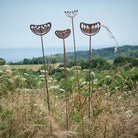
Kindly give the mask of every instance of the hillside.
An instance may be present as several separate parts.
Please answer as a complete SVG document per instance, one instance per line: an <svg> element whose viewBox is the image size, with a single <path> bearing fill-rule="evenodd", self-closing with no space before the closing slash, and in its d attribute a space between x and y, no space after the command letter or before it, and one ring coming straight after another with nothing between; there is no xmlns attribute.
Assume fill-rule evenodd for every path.
<svg viewBox="0 0 138 138"><path fill-rule="evenodd" d="M117 52L115 53L114 51L115 47L104 48L98 49L92 49L92 58L101 57L102 57L108 60L114 60L116 57L121 56L132 56L138 58L138 46L134 46L126 45L127 46L122 46L117 48ZM46 63L50 62L53 63L64 62L64 54L56 54L48 56L45 57ZM15 63L8 63L11 64L15 64L19 65L24 64L43 64L43 60L42 57L37 57L39 58L26 59L26 58L22 61ZM84 60L88 60L89 58L89 52L88 50L86 51L77 51L77 60L83 59ZM67 62L72 61L76 60L75 59L75 57L74 52L69 52L67 53L66 54L67 58Z"/></svg>
<svg viewBox="0 0 138 138"><path fill-rule="evenodd" d="M126 45L127 46L122 46L117 48L118 51L115 53L114 54L114 49L115 47L106 48L98 49L92 49L92 58L101 57L103 57L108 60L112 60L119 56L128 56L132 55L132 57L137 50L138 50L138 46L134 46ZM78 60L82 59L85 60L89 59L89 51L77 51L77 58ZM66 54L67 56L67 61L73 60L75 59L74 52L70 52ZM58 54L54 55L57 59L60 59L63 63L63 54Z"/></svg>

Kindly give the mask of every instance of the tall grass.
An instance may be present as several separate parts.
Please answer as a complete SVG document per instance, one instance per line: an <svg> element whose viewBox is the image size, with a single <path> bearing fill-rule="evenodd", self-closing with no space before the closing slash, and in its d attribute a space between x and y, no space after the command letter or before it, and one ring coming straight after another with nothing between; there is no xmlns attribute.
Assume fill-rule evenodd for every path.
<svg viewBox="0 0 138 138"><path fill-rule="evenodd" d="M51 137L56 137L60 138L69 136L78 138L85 137L95 137L93 138L102 137L108 138L117 137L134 137L134 138L138 136L138 95L138 83L136 77L138 70L136 67L126 71L124 66L117 68L114 72L113 70L107 71L95 71L95 75L93 79L93 94L90 102L91 106L91 118L88 117L88 102L89 104L88 93L89 89L88 88L88 71L79 71L80 80L81 96L78 95L77 88L76 84L77 84L76 72L70 68L68 68L68 79L70 84L70 80L74 82L69 86L70 97L71 97L69 101L70 105L70 131L66 131L66 110L65 89L65 85L64 76L57 81L56 76L48 76L48 81L50 98L51 110L51 116L49 116L47 107L45 105L43 98L43 90L44 80L43 75L35 72L30 72L25 70L25 72L14 71L9 68L4 69L0 74L0 83L1 81L0 90L1 95L0 114L0 137L4 138L7 137L12 138L21 137L50 137L50 124L49 120L51 120L52 125L53 129L53 136ZM23 80L20 78L26 78ZM71 95L73 92L73 96Z"/></svg>

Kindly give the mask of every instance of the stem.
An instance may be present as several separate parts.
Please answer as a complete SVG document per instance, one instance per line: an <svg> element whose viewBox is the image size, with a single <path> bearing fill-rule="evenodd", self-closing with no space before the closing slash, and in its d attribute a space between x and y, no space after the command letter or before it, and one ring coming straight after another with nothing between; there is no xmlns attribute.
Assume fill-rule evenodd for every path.
<svg viewBox="0 0 138 138"><path fill-rule="evenodd" d="M90 35L90 39L89 50L89 119L90 117L90 105L91 95L90 97L91 93L91 89L90 85L91 79L90 75L91 69L91 37Z"/></svg>
<svg viewBox="0 0 138 138"><path fill-rule="evenodd" d="M45 82L46 86L47 98L48 107L49 115L50 117L50 109L49 96L48 88L47 79L46 67L45 63L44 52L43 39L41 34L41 39L42 49L43 57L43 61L45 73ZM50 120L50 126L51 136L52 134L52 129L51 118ZM44 97L45 95L45 90L44 92Z"/></svg>
<svg viewBox="0 0 138 138"><path fill-rule="evenodd" d="M72 25L73 35L74 49L75 56L76 68L77 78L78 86L79 98L80 96L80 89L79 78L78 69L77 58L76 53L76 49L75 36L74 29L73 16L72 19Z"/></svg>
<svg viewBox="0 0 138 138"><path fill-rule="evenodd" d="M66 113L67 127L67 132L69 129L69 98L68 87L67 74L67 70L66 57L66 53L65 44L65 40L63 39L64 53L64 63L65 77L65 86L66 100Z"/></svg>

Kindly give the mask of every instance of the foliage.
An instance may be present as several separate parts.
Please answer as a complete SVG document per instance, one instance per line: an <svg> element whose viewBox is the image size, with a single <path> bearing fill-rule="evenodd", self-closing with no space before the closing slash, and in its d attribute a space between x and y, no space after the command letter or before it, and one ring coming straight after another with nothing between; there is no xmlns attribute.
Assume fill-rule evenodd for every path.
<svg viewBox="0 0 138 138"><path fill-rule="evenodd" d="M78 95L77 79L75 63L74 61L68 62L68 66L67 70L68 76L68 84L70 108L70 129L67 133L66 128L66 118L65 85L64 64L62 64L56 68L50 63L46 66L50 68L49 69L47 74L49 95L50 99L51 109L51 113L49 117L49 115L46 101L47 101L44 88L45 88L43 67L41 67L39 71L36 71L24 69L13 69L7 65L3 65L4 69L0 70L0 96L1 100L0 109L0 137L50 137L50 122L52 125L53 137L67 137L68 134L72 137L133 137L137 136L138 129L137 128L137 119L138 113L137 106L138 72L138 68L133 62L136 58L129 57L125 57L126 62L124 65L124 58L120 58L112 64L110 64L103 58L93 58L91 64L92 68L91 73L91 78L93 82L93 88L91 82L90 86L92 90L91 95L92 96L90 101L91 109L91 115L89 119L88 114L88 106L89 82L88 84L89 76L89 69L88 71L89 64L89 60L78 60L78 68L80 88L80 95ZM133 68L131 65L126 71L125 66L129 62L133 63Z"/></svg>
<svg viewBox="0 0 138 138"><path fill-rule="evenodd" d="M3 58L0 58L0 65L4 65L6 62Z"/></svg>
<svg viewBox="0 0 138 138"><path fill-rule="evenodd" d="M124 65L128 63L130 63L131 67L138 66L138 59L137 59L133 57L128 57L130 56L126 57L124 56L120 56L116 58L115 57L114 63L116 66L120 66Z"/></svg>

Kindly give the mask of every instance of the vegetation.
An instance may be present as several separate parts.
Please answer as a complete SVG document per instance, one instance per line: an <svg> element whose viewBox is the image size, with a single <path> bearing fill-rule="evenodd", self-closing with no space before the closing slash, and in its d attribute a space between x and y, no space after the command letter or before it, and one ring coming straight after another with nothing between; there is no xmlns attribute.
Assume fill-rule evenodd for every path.
<svg viewBox="0 0 138 138"><path fill-rule="evenodd" d="M92 58L96 58L99 57L104 58L108 60L114 60L116 57L124 55L122 56L132 56L136 58L138 57L137 52L138 54L138 46L133 46L125 45L127 46L122 46L117 48L117 52L115 54L114 49L116 47L105 48L99 49L95 50L97 49L92 49ZM42 64L43 62L43 61L42 57L37 57L39 58L25 59L22 61L15 63L9 63L7 64L14 65L31 64ZM46 63L51 62L49 63L55 64L53 63L64 62L64 59L63 54L54 54L56 55L47 56L45 57ZM80 60L88 60L89 58L89 51L78 51L76 52L77 56L77 59ZM67 62L72 61L76 60L75 59L74 52L69 52L66 54L67 58Z"/></svg>
<svg viewBox="0 0 138 138"><path fill-rule="evenodd" d="M0 58L0 65L4 65L6 62L3 58Z"/></svg>
<svg viewBox="0 0 138 138"><path fill-rule="evenodd" d="M52 124L52 131L53 137L61 138L69 136L78 138L83 137L106 137L104 138L113 137L138 137L138 126L137 128L138 120L138 98L138 64L137 59L132 57L123 57L118 57L114 60L113 64L109 64L105 58L96 58L92 59L92 70L91 75L93 83L93 93L91 93L91 118L88 117L88 73L89 75L88 68L89 65L87 60L79 60L78 63L79 75L81 91L81 95L79 98L77 87L77 80L75 68L75 62L73 61L68 62L68 80L70 108L69 132L66 131L66 109L65 96L65 80L63 64L51 64L50 61L47 65L48 82L51 108L51 116L48 115L47 101L45 93L44 73L43 66L41 66L37 69L29 69L27 65L18 66L17 70L14 66L5 65L0 67L0 97L1 101L0 106L0 137L6 138L27 137L50 137L50 124ZM30 65L34 68L35 66Z"/></svg>

